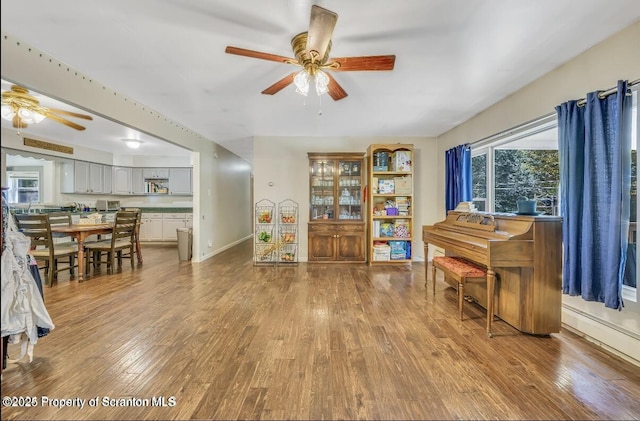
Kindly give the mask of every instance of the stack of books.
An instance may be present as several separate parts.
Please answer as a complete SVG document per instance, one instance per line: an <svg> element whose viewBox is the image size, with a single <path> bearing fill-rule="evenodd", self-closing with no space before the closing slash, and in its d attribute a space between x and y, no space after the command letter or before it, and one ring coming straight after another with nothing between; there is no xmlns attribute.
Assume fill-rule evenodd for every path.
<svg viewBox="0 0 640 421"><path fill-rule="evenodd" d="M396 197L395 202L395 203L398 210L398 214L401 216L406 216L410 215L409 209L410 207L410 202L408 197L402 196Z"/></svg>
<svg viewBox="0 0 640 421"><path fill-rule="evenodd" d="M464 212L476 212L476 208L473 202L460 202L456 208L455 207L455 211Z"/></svg>
<svg viewBox="0 0 640 421"><path fill-rule="evenodd" d="M374 243L373 250L373 261L389 261L391 254L391 248L388 244L384 243Z"/></svg>

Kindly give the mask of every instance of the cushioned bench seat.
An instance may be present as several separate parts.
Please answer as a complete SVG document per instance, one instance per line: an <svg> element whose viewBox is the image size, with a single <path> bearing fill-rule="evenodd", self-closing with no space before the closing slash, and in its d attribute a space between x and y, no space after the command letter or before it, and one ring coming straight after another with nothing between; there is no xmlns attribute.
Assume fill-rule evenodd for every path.
<svg viewBox="0 0 640 421"><path fill-rule="evenodd" d="M441 270L444 274L457 282L458 302L460 320L463 320L464 286L466 282L487 282L487 273L486 269L473 263L458 257L446 256L434 256L432 262L432 273L433 293L435 294L436 269ZM491 337L491 324L493 316L493 312L490 307L493 300L488 295L493 293L487 286L487 292L488 296L487 303L487 332Z"/></svg>

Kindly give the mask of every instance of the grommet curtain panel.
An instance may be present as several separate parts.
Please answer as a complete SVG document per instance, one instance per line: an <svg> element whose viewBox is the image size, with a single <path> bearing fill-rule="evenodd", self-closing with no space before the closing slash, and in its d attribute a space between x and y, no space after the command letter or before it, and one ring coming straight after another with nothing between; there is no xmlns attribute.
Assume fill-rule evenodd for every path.
<svg viewBox="0 0 640 421"><path fill-rule="evenodd" d="M459 145L446 151L445 155L446 161L446 177L445 181L446 195L446 211L453 210L461 202L472 200L472 182L471 159L471 147L466 143L465 145Z"/></svg>
<svg viewBox="0 0 640 421"><path fill-rule="evenodd" d="M596 92L588 93L584 106L573 100L557 106L560 173L561 215L563 219L563 293L573 296L581 296L584 300L602 302L609 308L621 310L623 306L621 293L627 252L630 208L631 160L631 98L627 81L619 81L616 92L603 98Z"/></svg>

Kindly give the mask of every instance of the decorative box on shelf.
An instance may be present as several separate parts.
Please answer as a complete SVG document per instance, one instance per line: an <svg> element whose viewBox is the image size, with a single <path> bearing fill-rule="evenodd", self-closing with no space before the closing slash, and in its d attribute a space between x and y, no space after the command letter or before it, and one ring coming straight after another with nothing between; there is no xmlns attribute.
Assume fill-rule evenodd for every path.
<svg viewBox="0 0 640 421"><path fill-rule="evenodd" d="M378 194L394 194L395 190L394 181L395 180L389 179L385 180L379 180L378 185Z"/></svg>
<svg viewBox="0 0 640 421"><path fill-rule="evenodd" d="M412 155L411 151L407 150L400 150L393 152L392 156L391 165L392 171L401 172L408 172L412 171Z"/></svg>

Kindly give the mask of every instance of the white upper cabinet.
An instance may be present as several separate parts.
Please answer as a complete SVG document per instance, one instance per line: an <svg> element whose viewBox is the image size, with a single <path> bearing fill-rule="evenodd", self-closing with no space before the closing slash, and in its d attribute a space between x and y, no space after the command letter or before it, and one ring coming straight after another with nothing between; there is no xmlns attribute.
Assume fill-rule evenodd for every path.
<svg viewBox="0 0 640 421"><path fill-rule="evenodd" d="M143 178L146 179L154 179L165 180L169 178L169 168L144 168L143 171Z"/></svg>
<svg viewBox="0 0 640 421"><path fill-rule="evenodd" d="M143 172L143 168L132 168L131 175L131 184L132 194L145 194L145 186Z"/></svg>
<svg viewBox="0 0 640 421"><path fill-rule="evenodd" d="M106 165L76 160L69 160L60 164L61 193L107 194L118 195L144 195L151 194L192 195L192 167L157 168L126 167ZM148 190L149 184L158 187L153 191Z"/></svg>
<svg viewBox="0 0 640 421"><path fill-rule="evenodd" d="M112 193L118 195L127 195L131 194L131 168L127 167L113 167L113 178Z"/></svg>
<svg viewBox="0 0 640 421"><path fill-rule="evenodd" d="M105 167L112 168L101 164L82 161L70 161L62 164L61 169L61 193L79 193L100 194L110 190L111 181L109 181L107 186L109 190L105 190Z"/></svg>
<svg viewBox="0 0 640 421"><path fill-rule="evenodd" d="M174 195L192 195L192 168L169 168L169 194Z"/></svg>

